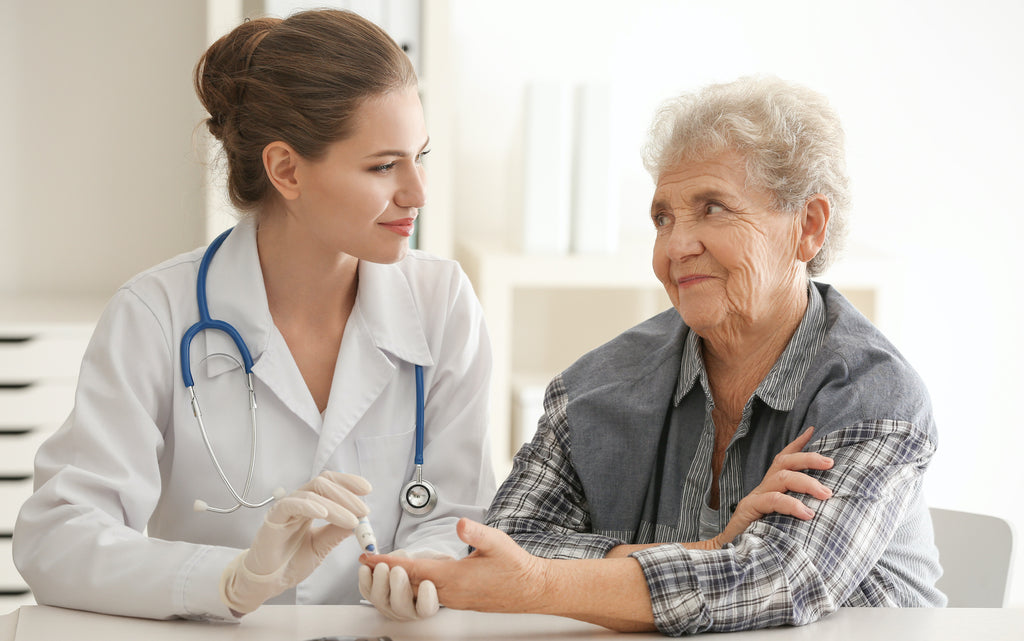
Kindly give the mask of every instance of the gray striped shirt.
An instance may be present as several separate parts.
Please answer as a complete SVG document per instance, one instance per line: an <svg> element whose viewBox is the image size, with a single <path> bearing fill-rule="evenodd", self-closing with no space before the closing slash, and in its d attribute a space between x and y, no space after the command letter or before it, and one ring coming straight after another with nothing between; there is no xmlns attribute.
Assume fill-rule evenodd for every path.
<svg viewBox="0 0 1024 641"><path fill-rule="evenodd" d="M703 428L684 486L679 529L685 533L682 538L666 538L666 533L659 533L651 540L707 540L721 532L728 522L737 504L752 489L744 486L744 463L742 450L736 446L750 431L755 400L759 399L777 411L792 410L798 391L813 357L824 340L826 328L822 298L815 288L809 288L808 303L805 315L786 348L745 405L740 422L728 447L719 479L719 505L726 509L711 510L708 505L712 473L711 464L716 432L712 417L715 406L701 352L702 339L694 332L688 332L684 346L679 381L674 398L674 404L677 408L698 381L705 398L705 412Z"/></svg>

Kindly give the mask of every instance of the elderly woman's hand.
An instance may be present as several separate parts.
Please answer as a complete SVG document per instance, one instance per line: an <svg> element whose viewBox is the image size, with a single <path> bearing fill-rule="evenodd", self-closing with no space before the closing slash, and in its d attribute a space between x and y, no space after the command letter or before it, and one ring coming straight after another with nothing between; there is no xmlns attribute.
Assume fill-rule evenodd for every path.
<svg viewBox="0 0 1024 641"><path fill-rule="evenodd" d="M440 602L449 608L468 609L492 612L536 612L543 604L543 595L546 584L545 568L548 560L532 556L501 531L464 518L458 522L457 532L461 540L476 549L472 554L460 560L418 559L397 556L375 555L363 555L359 560L372 569L384 562L392 569L403 568L414 591L424 581L431 581L435 586Z"/></svg>
<svg viewBox="0 0 1024 641"><path fill-rule="evenodd" d="M720 549L733 540L755 521L768 514L775 513L786 514L807 521L814 516L814 512L789 492L808 495L821 500L827 500L833 493L803 470L830 470L833 464L832 459L816 453L802 451L813 435L814 427L810 427L778 454L760 484L739 502L724 531L709 540L680 543L685 547L692 549ZM621 558L640 550L664 543L620 545L608 552L606 558Z"/></svg>
<svg viewBox="0 0 1024 641"><path fill-rule="evenodd" d="M786 492L805 494L821 500L826 500L832 496L831 490L802 470L828 470L833 466L833 460L818 453L802 451L813 435L814 427L810 427L775 457L760 485L740 501L724 531L712 539L711 548L719 548L730 542L753 522L770 513L786 514L802 520L810 520L815 513L797 498Z"/></svg>

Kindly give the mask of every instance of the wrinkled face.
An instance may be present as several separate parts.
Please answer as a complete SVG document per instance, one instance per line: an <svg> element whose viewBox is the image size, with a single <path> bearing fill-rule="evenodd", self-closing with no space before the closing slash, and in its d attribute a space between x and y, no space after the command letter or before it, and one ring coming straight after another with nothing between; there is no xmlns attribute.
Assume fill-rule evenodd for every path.
<svg viewBox="0 0 1024 641"><path fill-rule="evenodd" d="M654 270L684 322L703 337L768 326L779 306L791 304L793 288L805 281L803 264L796 258L801 229L798 216L772 210L771 193L747 186L744 158L735 152L727 152L711 160L699 162L684 161L659 176L650 214L657 232L652 259Z"/></svg>
<svg viewBox="0 0 1024 641"><path fill-rule="evenodd" d="M418 212L425 202L425 177L422 159L427 152L428 138L418 93L414 88L392 92L365 100L355 115L356 128L351 136L328 146L324 157L315 161L302 163L299 168L302 193L298 202L293 203L292 209L313 236L330 249L373 262L388 263L397 261L405 256Z"/></svg>

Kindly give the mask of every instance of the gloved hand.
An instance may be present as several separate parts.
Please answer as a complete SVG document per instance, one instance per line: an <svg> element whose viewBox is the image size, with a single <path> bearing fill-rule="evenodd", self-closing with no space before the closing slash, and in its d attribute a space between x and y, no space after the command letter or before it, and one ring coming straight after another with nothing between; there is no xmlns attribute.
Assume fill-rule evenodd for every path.
<svg viewBox="0 0 1024 641"><path fill-rule="evenodd" d="M291 494L277 501L268 512L250 547L231 562L223 572L220 584L221 598L237 616L253 611L268 599L294 586L309 576L335 546L352 533L358 522L358 518L368 514L368 508L358 496L368 494L371 489L369 482L356 475L325 471ZM312 528L313 519L325 519L327 524Z"/></svg>
<svg viewBox="0 0 1024 641"><path fill-rule="evenodd" d="M386 563L380 563L372 570L366 565L359 566L359 587L361 595L373 604L381 613L393 620L406 621L427 618L436 613L440 607L435 585L429 580L422 581L414 595L407 573L402 567L389 568ZM427 550L410 552L402 549L389 553L390 556L414 558L449 559L453 557Z"/></svg>

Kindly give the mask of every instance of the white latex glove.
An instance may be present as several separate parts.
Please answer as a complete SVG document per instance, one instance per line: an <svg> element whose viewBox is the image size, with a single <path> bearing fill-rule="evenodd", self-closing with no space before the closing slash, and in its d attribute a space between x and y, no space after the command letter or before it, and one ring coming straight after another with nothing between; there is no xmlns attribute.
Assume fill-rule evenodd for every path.
<svg viewBox="0 0 1024 641"><path fill-rule="evenodd" d="M277 501L268 512L250 547L231 562L222 574L220 585L221 599L238 615L250 613L268 599L281 593L308 577L334 547L353 532L359 517L368 515L369 509L358 496L368 494L371 489L369 482L359 476L325 471L291 494ZM313 519L325 519L327 523L316 528L312 527Z"/></svg>
<svg viewBox="0 0 1024 641"><path fill-rule="evenodd" d="M388 618L399 621L408 621L426 618L435 614L439 609L439 602L435 585L429 579L421 582L415 596L406 571L402 567L389 568L386 563L380 563L372 571L368 566L359 565L359 585L360 593ZM388 554L392 556L415 558L448 559L452 557L428 550L411 552L400 549Z"/></svg>

